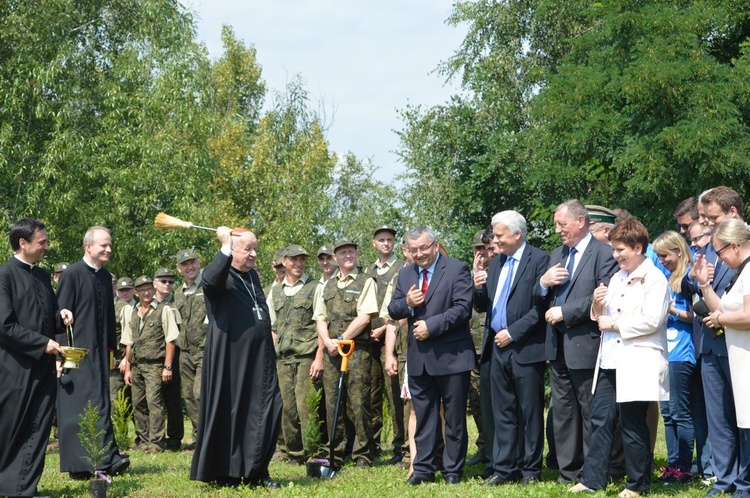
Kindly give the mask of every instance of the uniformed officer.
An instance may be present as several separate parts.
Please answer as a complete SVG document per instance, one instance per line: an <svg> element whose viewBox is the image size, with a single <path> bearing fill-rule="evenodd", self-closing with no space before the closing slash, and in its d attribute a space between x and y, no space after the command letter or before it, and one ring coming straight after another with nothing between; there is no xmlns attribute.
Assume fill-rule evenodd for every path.
<svg viewBox="0 0 750 498"><path fill-rule="evenodd" d="M391 419L393 423L393 456L384 463L390 465L396 464L403 460L403 456L407 444L403 419L403 402L400 396L400 387L397 377L391 377L386 374L383 368L384 358L383 346L385 342L386 321L378 316L371 321L371 335L372 341L370 347L373 358L373 363L371 393L371 406L373 418L373 435L376 455L380 454L380 448L383 419L382 414L383 388L385 387L389 402ZM373 235L372 243L378 255L378 259L366 269L366 273L376 281L378 304L378 310L382 309L387 286L392 281L404 264L404 260L398 259L394 252L396 231L391 227L384 225L376 228Z"/></svg>
<svg viewBox="0 0 750 498"><path fill-rule="evenodd" d="M69 267L71 265L67 262L62 262L54 266L53 279L55 283L55 284L59 282L59 279L63 271Z"/></svg>
<svg viewBox="0 0 750 498"><path fill-rule="evenodd" d="M193 427L193 442L187 445L185 449L194 449L198 419L200 398L202 367L206 333L208 324L203 290L201 285L202 281L202 271L200 259L192 249L184 249L177 254L177 269L183 278L183 283L174 291L174 302L181 320L180 335L177 344L179 350L180 376L181 390L187 413Z"/></svg>
<svg viewBox="0 0 750 498"><path fill-rule="evenodd" d="M337 265L333 258L333 247L329 245L324 245L319 248L317 255L317 262L322 274L319 282L323 284L326 282L337 272Z"/></svg>
<svg viewBox="0 0 750 498"><path fill-rule="evenodd" d="M125 382L132 387L132 393L136 431L140 444L134 448L149 453L161 452L166 444L166 409L163 397L163 385L171 382L175 347L174 342L179 336L178 328L173 309L165 302L157 303L152 279L144 274L135 280L135 292L139 299L139 304L134 311L130 324L129 333L123 333L122 342L127 345L126 354L128 361L126 365Z"/></svg>
<svg viewBox="0 0 750 498"><path fill-rule="evenodd" d="M492 458L491 448L485 449L482 422L482 414L480 402L480 368L478 367L471 371L468 407L477 427L478 434L476 442L477 453L466 463L470 465L490 462ZM486 247L486 230L478 230L472 241L473 256L472 275L478 272L486 272L490 261ZM480 313L474 311L470 320L471 334L477 357L477 366L479 363L479 357L481 353L486 312Z"/></svg>
<svg viewBox="0 0 750 498"><path fill-rule="evenodd" d="M324 353L323 348L319 346L319 340L313 318L315 293L320 283L305 273L308 254L300 245L292 244L286 248L285 254L281 261L285 268L285 276L280 285L274 287L267 298L276 350L279 385L283 401L282 422L282 429L288 461L295 463L304 463L306 454L312 456L309 448L305 448L304 429L308 419L307 397L311 387L322 388L318 381L322 378Z"/></svg>
<svg viewBox="0 0 750 498"><path fill-rule="evenodd" d="M378 315L376 285L374 280L358 270L359 254L356 243L347 238L341 238L334 245L334 258L338 265L338 274L317 290L314 317L317 322L317 332L327 351L323 377L329 432L334 430L333 424L341 358L337 351L337 341L343 339L355 341L355 350L349 361L349 368L343 388L342 404L354 424L356 436L352 450L352 457L358 468L369 468L373 460L372 422L370 406L371 356L369 349L371 318ZM341 465L345 449L343 416L339 418L335 433L335 465Z"/></svg>
<svg viewBox="0 0 750 498"><path fill-rule="evenodd" d="M177 347L174 353L174 359L172 363L172 380L163 386L163 394L167 412L167 432L166 449L179 452L184 434L184 422L182 406L181 392L180 351ZM178 328L182 325L181 316L174 301L173 292L175 280L175 273L169 268L163 267L156 270L153 283L155 290L154 300L158 304L164 303L172 309Z"/></svg>
<svg viewBox="0 0 750 498"><path fill-rule="evenodd" d="M126 385L124 381L124 374L126 370L126 346L121 342L122 338L122 331L127 329L136 303L134 296L134 283L132 279L126 276L117 279L117 295L118 299L115 303L115 308L117 351L111 352L112 358L110 366L110 396L113 407L121 389L126 388L126 397L130 398L130 390Z"/></svg>

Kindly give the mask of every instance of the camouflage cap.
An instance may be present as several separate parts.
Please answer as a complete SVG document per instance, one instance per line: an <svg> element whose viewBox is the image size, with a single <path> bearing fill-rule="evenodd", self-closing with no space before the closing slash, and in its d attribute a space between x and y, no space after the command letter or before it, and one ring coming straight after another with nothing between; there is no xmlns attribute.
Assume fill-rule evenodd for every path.
<svg viewBox="0 0 750 498"><path fill-rule="evenodd" d="M199 259L197 255L193 249L189 248L190 249L185 249L178 252L176 258L177 264L181 264L187 261L194 259Z"/></svg>
<svg viewBox="0 0 750 498"><path fill-rule="evenodd" d="M585 205L586 208L589 214L589 217L592 222L596 222L597 221L607 223L614 224L617 216L613 211L605 207L597 205Z"/></svg>
<svg viewBox="0 0 750 498"><path fill-rule="evenodd" d="M328 245L324 245L319 248L317 255L318 257L323 254L331 256L333 256L333 250L332 246Z"/></svg>
<svg viewBox="0 0 750 498"><path fill-rule="evenodd" d="M137 277L134 283L135 288L136 288L142 285L149 284L153 284L153 280L149 277L146 275L142 275L138 277Z"/></svg>
<svg viewBox="0 0 750 498"><path fill-rule="evenodd" d="M354 246L355 249L358 248L358 245L350 239L346 237L344 237L337 240L334 245L333 250L334 253L339 249L346 246Z"/></svg>
<svg viewBox="0 0 750 498"><path fill-rule="evenodd" d="M68 262L62 262L54 266L54 273L60 273L67 269L70 265Z"/></svg>
<svg viewBox="0 0 750 498"><path fill-rule="evenodd" d="M164 267L157 269L154 275L154 279L165 277L169 277L174 278L175 276L171 269Z"/></svg>
<svg viewBox="0 0 750 498"><path fill-rule="evenodd" d="M484 248L485 246L483 239L485 232L485 230L479 230L475 235L473 239L472 246L474 248Z"/></svg>
<svg viewBox="0 0 750 498"><path fill-rule="evenodd" d="M130 289L134 288L134 284L132 279L126 276L122 277L117 280L117 290Z"/></svg>
<svg viewBox="0 0 750 498"><path fill-rule="evenodd" d="M285 256L288 257L301 256L299 255L310 256L307 252L301 245L295 244L290 244L285 250Z"/></svg>
<svg viewBox="0 0 750 498"><path fill-rule="evenodd" d="M395 238L396 234L396 230L393 228L389 226L385 225L380 225L382 226L377 227L373 233L373 237L375 237L379 232L384 231L390 232Z"/></svg>
<svg viewBox="0 0 750 498"><path fill-rule="evenodd" d="M281 266L283 266L282 261L281 263L282 258L286 255L286 248L282 248L275 252L274 256L272 260L272 264L274 268Z"/></svg>

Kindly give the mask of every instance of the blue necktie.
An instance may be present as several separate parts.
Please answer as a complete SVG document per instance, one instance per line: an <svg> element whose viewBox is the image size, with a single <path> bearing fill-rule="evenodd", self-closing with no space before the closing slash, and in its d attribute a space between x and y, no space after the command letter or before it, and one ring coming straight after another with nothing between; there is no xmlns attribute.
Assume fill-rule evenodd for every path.
<svg viewBox="0 0 750 498"><path fill-rule="evenodd" d="M570 249L568 262L566 268L569 274L568 279L564 282L558 286L558 291L557 296L555 300L555 305L558 306L563 305L567 297L569 285L572 279L575 261L575 257L576 251L575 247Z"/></svg>
<svg viewBox="0 0 750 498"><path fill-rule="evenodd" d="M492 320L490 326L495 333L507 328L507 304L511 288L513 277L514 258L510 257L506 261L507 271L506 278L493 306L492 313Z"/></svg>

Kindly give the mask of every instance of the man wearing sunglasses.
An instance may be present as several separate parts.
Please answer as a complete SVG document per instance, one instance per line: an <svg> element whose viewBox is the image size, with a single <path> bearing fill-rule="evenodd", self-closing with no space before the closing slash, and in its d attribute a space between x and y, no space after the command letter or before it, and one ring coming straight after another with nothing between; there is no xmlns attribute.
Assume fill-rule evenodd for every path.
<svg viewBox="0 0 750 498"><path fill-rule="evenodd" d="M181 379L179 370L180 356L179 348L175 348L174 358L169 367L172 373L172 380L164 385L163 394L167 412L167 432L166 449L179 452L184 434L184 424L181 397ZM153 284L155 291L154 301L158 304L164 303L172 309L178 326L182 327L182 319L174 300L173 291L175 280L175 274L171 269L164 267L156 270Z"/></svg>

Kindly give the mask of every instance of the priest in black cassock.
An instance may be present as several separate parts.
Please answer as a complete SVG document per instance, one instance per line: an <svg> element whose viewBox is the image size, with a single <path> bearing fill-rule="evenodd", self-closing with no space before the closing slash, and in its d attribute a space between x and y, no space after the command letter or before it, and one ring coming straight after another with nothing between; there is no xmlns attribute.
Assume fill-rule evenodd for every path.
<svg viewBox="0 0 750 498"><path fill-rule="evenodd" d="M37 220L25 218L14 223L10 231L10 243L15 255L0 268L0 386L0 496L35 496L44 465L45 450L51 427L53 410L57 392L56 379L55 355L64 353L54 338L56 332L65 330L62 325L72 323L72 313L64 309L59 311L48 273L37 266L49 248L45 225Z"/></svg>
<svg viewBox="0 0 750 498"><path fill-rule="evenodd" d="M274 451L279 432L282 402L278 385L275 354L266 300L254 267L256 255L257 240L254 234L244 229L231 230L220 226L216 235L223 246L212 262L204 269L202 282L209 321L205 345L197 439L190 475L191 479L217 483L222 486L236 486L241 483L276 488L280 485L269 476L268 467Z"/></svg>
<svg viewBox="0 0 750 498"><path fill-rule="evenodd" d="M89 479L95 470L105 471L110 475L118 475L125 471L130 463L129 459L120 453L114 439L114 434L110 416L111 408L109 392L109 353L117 349L115 329L114 303L110 272L102 267L111 257L112 243L109 231L103 227L92 227L86 233L83 240L84 258L70 266L61 276L58 286L57 296L60 307L71 310L76 319L76 324L73 328L73 338L76 347L89 349L89 353L81 360L79 369L70 369L63 372L59 382L57 409L60 445L60 472L69 472L72 479ZM106 451L101 468L95 469L85 460L87 455L78 438L80 416L89 401L99 412L97 428L104 431L104 443ZM56 338L61 344L68 345L64 334Z"/></svg>

